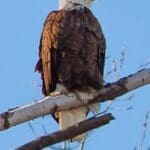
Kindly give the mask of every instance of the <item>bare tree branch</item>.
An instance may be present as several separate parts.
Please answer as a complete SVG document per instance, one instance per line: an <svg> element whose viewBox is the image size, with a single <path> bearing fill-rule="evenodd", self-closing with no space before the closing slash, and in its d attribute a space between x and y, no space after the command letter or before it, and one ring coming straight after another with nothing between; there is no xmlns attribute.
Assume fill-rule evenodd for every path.
<svg viewBox="0 0 150 150"><path fill-rule="evenodd" d="M16 150L41 150L41 149L46 147L57 143L60 142L71 139L76 136L83 133L95 128L108 124L111 120L115 119L110 113L96 118L94 117L88 119L84 121L79 123L76 125L72 126L67 129L59 131L46 135L40 137L24 145L17 148Z"/></svg>
<svg viewBox="0 0 150 150"><path fill-rule="evenodd" d="M4 130L8 128L16 125L36 118L42 116L59 111L73 108L78 107L82 105L87 105L93 103L99 102L103 102L109 100L114 100L115 98L135 89L143 86L147 84L150 84L150 68L146 69L141 70L134 74L132 74L117 81L112 83L109 83L103 86L100 91L99 91L93 95L89 95L89 99L88 99L84 101L79 101L74 93L70 93L66 95L50 96L49 96L42 99L34 103L19 107L12 109L9 110L1 114L0 115L0 130Z"/></svg>

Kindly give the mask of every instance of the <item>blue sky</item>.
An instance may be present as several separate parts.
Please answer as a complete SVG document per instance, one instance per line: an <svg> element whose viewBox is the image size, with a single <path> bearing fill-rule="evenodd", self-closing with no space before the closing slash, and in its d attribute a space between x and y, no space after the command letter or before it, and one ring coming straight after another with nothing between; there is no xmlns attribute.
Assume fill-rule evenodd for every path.
<svg viewBox="0 0 150 150"><path fill-rule="evenodd" d="M28 1L12 0L14 1L6 0L2 0L0 6L0 50L1 54L0 57L0 69L1 67L0 76L0 113L10 108L30 103L35 100L42 98L42 96L39 85L40 83L40 75L34 72L34 67L36 63L38 55L38 46L43 23L45 18L49 12L57 8L57 0L43 0L45 1L37 0ZM149 12L150 0L139 1L141 0L113 0L105 1L99 0L94 3L92 10L101 23L107 42L107 56L110 57L106 60L105 73L112 69L112 60L115 59L118 65L122 49L124 49L125 57L125 61L122 69L118 76L122 77L137 71L140 65L150 62L150 50L149 41L150 31L149 29L150 25ZM150 86L148 85L118 99L112 106L111 111L116 118L111 124L93 131L90 135L85 146L86 150L94 149L95 150L101 149L106 150L133 150L135 146L139 146L140 144L143 132L143 125L145 117L147 111L150 111L150 100L149 98ZM5 131L0 132L0 149L11 150L39 136L44 134L43 125L49 133L58 129L58 127L54 121L48 116L30 122L35 129L36 135L31 131L28 122L9 129ZM150 129L148 129L143 150L147 149L150 145ZM112 73L109 77L105 78L106 83L116 80L116 76ZM128 100L128 97L134 92L134 96L132 100ZM102 104L102 110L109 104L107 103ZM132 109L127 111L124 109L128 107L132 107Z"/></svg>

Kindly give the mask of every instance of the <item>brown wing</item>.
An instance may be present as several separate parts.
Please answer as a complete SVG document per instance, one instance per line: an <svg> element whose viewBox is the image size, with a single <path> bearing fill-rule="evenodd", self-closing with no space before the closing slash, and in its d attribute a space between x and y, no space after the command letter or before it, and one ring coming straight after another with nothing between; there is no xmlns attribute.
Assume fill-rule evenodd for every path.
<svg viewBox="0 0 150 150"><path fill-rule="evenodd" d="M101 79L100 83L101 82L100 84L103 84L103 77L104 71L105 59L106 43L105 38L103 32L101 28L101 26L98 20L93 16L92 12L89 11L91 10L87 10L89 15L88 18L88 22L93 22L91 23L86 23L86 26L85 24L87 31L88 29L89 34L90 34L94 35L88 40L90 41L94 41L92 42L96 44L94 45L97 45L97 61L99 68L101 76L102 81ZM94 42L95 40L97 42ZM94 58L90 58L93 59L94 59ZM95 50L94 52L96 52ZM92 55L90 56L92 57Z"/></svg>
<svg viewBox="0 0 150 150"><path fill-rule="evenodd" d="M39 51L39 55L40 59L36 66L36 70L37 70L41 73L43 84L43 91L44 95L47 95L54 90L57 82L64 84L68 88L75 88L83 86L91 86L96 89L101 87L102 82L105 54L105 40L100 26L97 19L93 15L89 9L85 8L85 9L69 11L62 10L53 12L49 14L44 25L40 43Z"/></svg>
<svg viewBox="0 0 150 150"><path fill-rule="evenodd" d="M57 71L55 71L55 67L53 65L55 62L56 61L54 57L53 58L55 51L53 46L54 40L55 42L54 36L55 38L54 34L58 31L55 31L54 25L55 26L54 18L57 12L55 11L51 13L50 13L47 18L44 25L43 30L41 37L39 49L39 60L35 68L35 71L39 71L41 73L42 83L43 81L42 87L42 91L44 95L49 95L50 92L53 91L55 84L56 76L53 74ZM51 70L53 69L54 71Z"/></svg>
<svg viewBox="0 0 150 150"><path fill-rule="evenodd" d="M98 43L98 62L101 75L103 76L104 72L105 58L106 44L105 38L102 31L101 27L98 21L97 22L97 31L94 33L97 34L98 40L99 38Z"/></svg>

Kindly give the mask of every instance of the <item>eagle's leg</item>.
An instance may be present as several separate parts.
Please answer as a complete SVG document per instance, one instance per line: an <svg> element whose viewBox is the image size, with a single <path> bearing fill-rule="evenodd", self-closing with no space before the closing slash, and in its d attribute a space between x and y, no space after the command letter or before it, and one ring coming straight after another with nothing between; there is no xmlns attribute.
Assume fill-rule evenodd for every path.
<svg viewBox="0 0 150 150"><path fill-rule="evenodd" d="M90 99L94 99L94 96L97 91L94 89L90 87L85 87L87 88L79 89L74 90L74 91L77 96L79 100L84 101ZM87 104L88 112L91 111L95 117L99 111L100 107L100 104L98 103L94 104L88 105Z"/></svg>
<svg viewBox="0 0 150 150"><path fill-rule="evenodd" d="M68 94L69 91L61 84L57 84L56 90L55 91L50 93L50 96L56 96L62 94Z"/></svg>

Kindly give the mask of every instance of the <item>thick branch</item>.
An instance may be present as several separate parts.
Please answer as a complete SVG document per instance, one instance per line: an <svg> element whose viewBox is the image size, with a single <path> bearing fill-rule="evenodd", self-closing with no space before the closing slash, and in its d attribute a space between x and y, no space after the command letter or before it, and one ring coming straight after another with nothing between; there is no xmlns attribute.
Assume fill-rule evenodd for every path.
<svg viewBox="0 0 150 150"><path fill-rule="evenodd" d="M115 118L110 114L105 114L105 115L95 118L93 117L86 120L82 122L77 125L75 125L67 129L59 131L43 136L40 137L16 149L17 150L39 150L46 147L57 143L60 142L71 139L76 136L82 133L86 132L90 130L107 124L112 120Z"/></svg>
<svg viewBox="0 0 150 150"><path fill-rule="evenodd" d="M115 82L104 85L104 87L94 95L90 95L88 100L82 101L77 100L76 94L70 93L68 95L50 96L43 98L43 99L28 105L22 106L17 108L11 109L4 113L0 114L0 130L3 130L15 125L28 121L41 116L59 111L73 108L78 107L82 105L85 105L93 103L106 101L108 100L112 100L115 98L135 89L143 86L150 83L150 69L144 69L140 71L127 77L122 78L119 80Z"/></svg>

